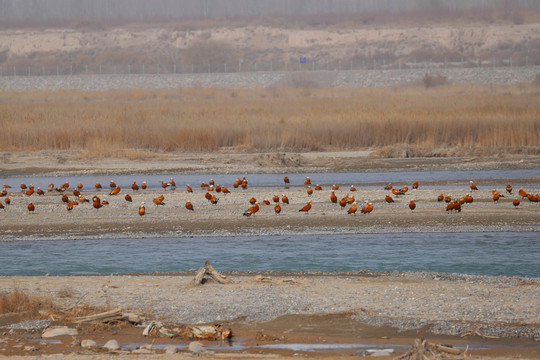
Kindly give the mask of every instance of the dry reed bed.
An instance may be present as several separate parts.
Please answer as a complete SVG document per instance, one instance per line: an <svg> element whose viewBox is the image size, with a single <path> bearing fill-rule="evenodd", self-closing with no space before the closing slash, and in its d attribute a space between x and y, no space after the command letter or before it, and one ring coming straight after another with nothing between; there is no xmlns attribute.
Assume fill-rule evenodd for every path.
<svg viewBox="0 0 540 360"><path fill-rule="evenodd" d="M212 152L224 147L253 151L289 151L354 150L364 148L378 148L378 156L439 156L509 152L539 153L540 117L539 90L537 86L522 85L513 87L447 86L427 89L419 86L414 87L367 89L331 89L313 88L291 89L232 89L198 88L156 91L134 90L99 92L64 91L30 92L0 92L0 151L84 149L86 156L114 156L131 151L145 150L170 152L177 151Z"/></svg>

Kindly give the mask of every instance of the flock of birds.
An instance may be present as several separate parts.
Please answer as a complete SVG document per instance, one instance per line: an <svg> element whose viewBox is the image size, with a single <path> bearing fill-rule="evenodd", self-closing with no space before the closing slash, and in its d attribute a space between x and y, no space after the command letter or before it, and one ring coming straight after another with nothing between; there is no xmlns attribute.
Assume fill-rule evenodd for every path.
<svg viewBox="0 0 540 360"><path fill-rule="evenodd" d="M53 183L49 185L47 191L61 193L61 199L68 211L73 210L74 206L84 202L92 203L94 208L98 209L109 204L108 200L103 200L96 194L89 199L82 194L83 186L79 181L72 190L68 181L56 188ZM343 209L347 208L347 214L354 215L359 211L363 214L370 214L374 208L370 201L365 201L362 206L358 206L354 195L349 195L356 191L355 185L351 185L347 194L339 200L335 192L340 189L338 185L332 185L329 201L338 205ZM250 217L256 214L260 208L260 204L269 205L273 202L275 214L281 214L283 204L289 204L289 198L284 194L280 197L275 193L271 200L265 199L260 203L253 197L249 199L250 206L243 212L244 216ZM437 198L437 202L446 202L446 211L450 213L461 212L462 206L472 203L475 199L468 193L458 198L453 198L442 193ZM216 183L211 179L208 183L204 182L199 187L205 191L204 197L215 206L219 201L218 194L226 194L230 193L229 189L225 186ZM408 186L404 186L398 189L390 183L383 189L392 193L386 195L384 199L385 203L393 203L394 199L406 194L409 190ZM33 185L21 183L20 186L22 194L27 197L45 195L45 191L39 188L35 189ZM4 184L0 196L4 201L0 203L0 209L4 209L11 204L11 196L17 196L8 190L11 186ZM317 183L313 188L310 177L306 177L304 184L308 198L316 191L321 191L322 187ZM518 194L523 199L527 199L531 202L539 202L540 198L538 194L529 193L520 187ZM247 189L248 181L245 176L241 179L237 178L233 185L234 188ZM112 180L109 185L110 189L109 196L118 196L122 189ZM160 181L162 189L176 189L176 183L172 177L168 182ZM147 189L146 180L139 186L134 180L130 188L135 192ZM492 189L492 198L495 203L505 196L497 190ZM307 213L312 209L312 200L307 200L307 203L297 211ZM157 206L163 206L165 198L163 194L151 200ZM143 200L138 209L138 214L143 217L146 213L146 206ZM415 199L410 199L408 206L412 213L416 208ZM36 205L32 202L28 202L27 208L30 213L36 211ZM185 204L185 208L190 211L195 211L193 204L188 200ZM469 184L471 193L479 189L471 180ZM513 190L509 182L505 190L507 194L511 195ZM516 196L512 203L515 208L520 205L520 201ZM125 201L132 202L132 196L126 193L124 197ZM94 185L96 192L103 189L99 182ZM185 190L189 193L193 193L193 189L188 183ZM286 175L283 180L287 187L291 182ZM419 184L416 180L412 185L412 189L418 189Z"/></svg>

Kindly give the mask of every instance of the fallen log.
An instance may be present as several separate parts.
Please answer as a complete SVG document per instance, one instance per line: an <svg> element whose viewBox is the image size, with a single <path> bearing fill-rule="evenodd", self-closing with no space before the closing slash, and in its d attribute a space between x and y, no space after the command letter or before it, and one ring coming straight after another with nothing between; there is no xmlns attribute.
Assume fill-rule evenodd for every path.
<svg viewBox="0 0 540 360"><path fill-rule="evenodd" d="M114 320L118 320L122 319L123 315L121 308L109 311L92 315L85 316L79 317L74 318L73 321L77 323L92 322L96 321L105 322L109 322Z"/></svg>
<svg viewBox="0 0 540 360"><path fill-rule="evenodd" d="M192 282L193 285L200 285L206 282L205 276L208 276L220 284L228 284L233 282L225 276L216 271L215 269L211 264L209 260L207 259L204 266L201 267L197 272Z"/></svg>
<svg viewBox="0 0 540 360"><path fill-rule="evenodd" d="M462 359L464 358L462 350L438 344L434 344L430 343L425 340L421 339L416 339L413 345L410 350L401 356L396 359L401 360L433 360L442 358L447 359ZM450 357L446 356L443 354L448 354L452 356Z"/></svg>

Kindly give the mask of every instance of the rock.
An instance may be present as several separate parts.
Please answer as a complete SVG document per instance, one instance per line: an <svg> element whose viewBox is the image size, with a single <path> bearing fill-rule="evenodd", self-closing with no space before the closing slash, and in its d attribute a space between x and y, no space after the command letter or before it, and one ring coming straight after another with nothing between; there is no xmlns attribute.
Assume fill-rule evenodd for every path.
<svg viewBox="0 0 540 360"><path fill-rule="evenodd" d="M165 353L168 354L176 354L178 352L178 348L175 346L167 346L165 349Z"/></svg>
<svg viewBox="0 0 540 360"><path fill-rule="evenodd" d="M111 340L110 340L106 343L102 347L110 351L115 351L120 349L120 347L117 341L113 339Z"/></svg>
<svg viewBox="0 0 540 360"><path fill-rule="evenodd" d="M66 327L59 327L57 328L53 328L45 330L42 335L42 338L48 338L67 335L74 336L78 335L78 331L75 329L70 328Z"/></svg>
<svg viewBox="0 0 540 360"><path fill-rule="evenodd" d="M89 339L85 339L81 341L81 347L85 348L89 348L97 346L97 343L93 340Z"/></svg>
<svg viewBox="0 0 540 360"><path fill-rule="evenodd" d="M197 341L194 341L189 344L188 349L195 355L199 356L207 351L203 344L202 343Z"/></svg>
<svg viewBox="0 0 540 360"><path fill-rule="evenodd" d="M381 357L386 356L384 357L390 356L393 354L394 350L392 349L384 349L380 350L376 350L371 352L371 356L374 357Z"/></svg>
<svg viewBox="0 0 540 360"><path fill-rule="evenodd" d="M132 354L152 354L153 352L154 351L144 348L139 348L131 351Z"/></svg>
<svg viewBox="0 0 540 360"><path fill-rule="evenodd" d="M33 346L25 346L24 349L24 351L30 352L37 351L38 349L37 347Z"/></svg>

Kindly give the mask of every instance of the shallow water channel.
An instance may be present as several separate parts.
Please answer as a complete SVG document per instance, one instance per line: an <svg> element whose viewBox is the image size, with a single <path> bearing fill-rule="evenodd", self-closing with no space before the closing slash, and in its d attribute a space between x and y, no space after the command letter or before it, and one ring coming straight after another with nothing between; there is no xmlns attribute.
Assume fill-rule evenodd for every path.
<svg viewBox="0 0 540 360"><path fill-rule="evenodd" d="M465 233L315 234L302 234L271 236L225 236L126 239L50 240L0 242L0 276L35 275L133 273L178 272L198 269L208 258L219 271L280 270L356 271L360 270L383 271L427 271L468 274L540 277L540 232L471 232Z"/></svg>

